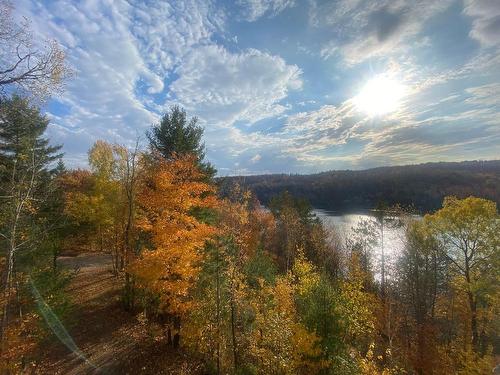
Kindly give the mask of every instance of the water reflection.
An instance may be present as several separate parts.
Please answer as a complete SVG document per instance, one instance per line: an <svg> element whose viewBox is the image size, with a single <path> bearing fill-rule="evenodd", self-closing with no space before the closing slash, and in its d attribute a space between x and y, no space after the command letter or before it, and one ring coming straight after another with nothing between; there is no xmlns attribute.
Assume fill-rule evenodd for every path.
<svg viewBox="0 0 500 375"><path fill-rule="evenodd" d="M373 224L375 231L377 242L373 247L371 256L376 275L377 277L382 251L381 228L377 224L376 211L368 210L357 213L342 213L319 209L314 209L314 213L319 217L326 229L331 231L335 230L344 243L355 235L354 229L365 221L367 221ZM404 247L405 239L405 226L392 225L389 221L384 226L383 245L386 258L386 268L390 269L396 257Z"/></svg>

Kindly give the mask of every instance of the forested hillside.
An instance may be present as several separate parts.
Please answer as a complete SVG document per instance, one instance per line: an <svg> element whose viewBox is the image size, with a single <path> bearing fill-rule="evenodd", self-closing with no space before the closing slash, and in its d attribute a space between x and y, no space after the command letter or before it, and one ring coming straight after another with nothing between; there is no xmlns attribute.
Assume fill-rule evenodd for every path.
<svg viewBox="0 0 500 375"><path fill-rule="evenodd" d="M500 221L499 211L500 161L444 163L354 171L329 172L306 176L268 176L217 178L216 168L206 157L202 123L179 105L173 105L154 118L146 117L140 125L147 131L112 142L98 138L111 133L94 134L84 163L78 169L65 165L64 146L57 139L60 118L45 104L46 96L61 91L70 75L63 51L54 40L39 50L27 21L18 26L12 17L10 3L0 1L0 101L0 374L15 374L350 375L480 375L497 373L500 368ZM369 217L330 226L318 217L310 203L317 207L340 209L378 207ZM121 125L130 120L121 106L114 109ZM413 205L429 212L418 217L404 205ZM80 142L77 131L63 141ZM399 243L390 241L396 229ZM81 111L93 120L99 115ZM92 75L97 80L111 72Z"/></svg>
<svg viewBox="0 0 500 375"><path fill-rule="evenodd" d="M214 181L214 167L205 160L201 127L179 107L174 107L148 132L149 148L144 150L97 140L88 153L89 169L65 169L58 150L44 135L49 120L26 100L16 96L1 101L0 169L1 206L0 227L3 281L0 368L3 373L80 373L133 371L154 374L341 374L345 375L454 374L486 374L495 366L498 353L498 269L499 219L496 203L488 199L445 197L439 210L418 220L399 206L376 211L377 215L342 234L339 228L325 228L307 201L284 191L271 199L266 210L251 191L235 183L221 192ZM400 228L403 244L399 251L383 240L391 226Z"/></svg>
<svg viewBox="0 0 500 375"><path fill-rule="evenodd" d="M263 203L268 203L273 196L283 191L288 191L294 196L306 198L314 207L333 210L369 209L375 207L381 200L390 205L397 204L414 207L422 212L432 211L439 208L445 196L452 195L463 198L472 195L484 197L500 203L500 159L492 161L471 161L447 163L446 162L378 168L358 171L331 171L308 175L294 175L280 174L222 178L220 182L222 186L237 181L252 190Z"/></svg>

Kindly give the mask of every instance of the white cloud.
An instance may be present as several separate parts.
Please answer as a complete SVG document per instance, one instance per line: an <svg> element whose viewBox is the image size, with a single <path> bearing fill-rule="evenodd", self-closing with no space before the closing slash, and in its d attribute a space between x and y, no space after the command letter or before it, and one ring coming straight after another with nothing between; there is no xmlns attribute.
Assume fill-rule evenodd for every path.
<svg viewBox="0 0 500 375"><path fill-rule="evenodd" d="M225 15L213 6L212 1L193 0L163 1L135 1L128 11L133 22L130 26L130 30L135 37L148 66L159 74L166 76L178 65L189 51L196 46L210 44L214 33L221 32L224 22Z"/></svg>
<svg viewBox="0 0 500 375"><path fill-rule="evenodd" d="M451 4L452 0L435 1L431 0L416 1L408 0L391 1L387 0L373 2L366 0L342 0L338 2L327 2L323 4L318 4L314 2L310 12L310 23L317 27L326 27L334 30L338 38L324 44L321 50L321 57L327 58L340 53L346 64L351 65L359 63L369 58L393 54L397 50L409 48L401 42L418 34L427 20L445 9Z"/></svg>
<svg viewBox="0 0 500 375"><path fill-rule="evenodd" d="M130 6L125 2L98 2L74 3L63 0L59 0L43 4L26 1L16 3L17 9L32 20L32 26L37 35L58 40L66 47L67 60L76 72L76 76L68 81L66 92L56 100L65 108L51 126L59 129L53 132L55 141L65 143L65 152L83 155L81 148L88 148L93 141L99 138L121 142L133 142L138 134L142 134L144 128L156 119L156 115L148 110L137 93L137 85L142 82L150 93L162 91L162 79L149 70L142 56L135 39L130 32L131 22L129 18ZM79 130L77 143L73 141L75 128Z"/></svg>
<svg viewBox="0 0 500 375"><path fill-rule="evenodd" d="M308 168L328 169L334 163L337 168L341 166L359 168L376 166L423 162L430 160L445 160L477 158L478 147L481 149L481 157L488 158L498 157L495 145L500 139L499 105L500 101L498 84L494 83L462 89L461 93L443 98L442 102L453 102L460 97L460 105L450 104L449 109L443 115L442 106L435 106L435 97L426 90L416 90L412 97L397 111L378 118L368 118L355 109L350 99L337 106L325 105L317 109L288 116L281 132L272 136L282 141L280 151ZM460 155L460 150L464 150L464 154Z"/></svg>
<svg viewBox="0 0 500 375"><path fill-rule="evenodd" d="M251 158L250 161L250 162L254 164L255 163L256 163L262 159L260 158L262 158L260 154L257 154Z"/></svg>
<svg viewBox="0 0 500 375"><path fill-rule="evenodd" d="M253 49L246 50L239 53L231 53L221 46L209 45L194 49L185 58L183 62L175 72L180 76L169 88L175 97L175 101L194 112L209 123L228 127L236 121L244 121L251 123L282 113L287 107L279 102L287 97L289 91L300 89L302 85L301 77L301 71L296 65L289 65L280 57Z"/></svg>
<svg viewBox="0 0 500 375"><path fill-rule="evenodd" d="M496 105L500 109L500 83L492 83L490 84L468 88L465 91L472 96L464 101L467 103L474 104L482 106L493 107L494 109Z"/></svg>
<svg viewBox="0 0 500 375"><path fill-rule="evenodd" d="M340 158L352 158L352 156L335 154L325 155L327 151L338 146L346 145L352 137L356 136L355 130L361 126L365 119L356 112L350 100L348 100L338 106L329 105L325 105L316 110L305 112L301 112L288 117L283 129L278 137L286 139L285 145L282 150L284 154L295 157L298 160L311 164L320 162L322 163L331 162Z"/></svg>
<svg viewBox="0 0 500 375"><path fill-rule="evenodd" d="M288 91L301 88L301 70L296 65L289 65L280 57L253 49L233 53L216 44L215 35L224 37L224 13L214 7L211 1L200 0L158 1L104 1L74 2L67 0L59 0L43 3L33 0L20 0L16 2L17 14L31 19L35 35L56 39L66 47L68 63L76 70L77 76L68 83L66 92L57 100L63 111L52 114L51 134L56 142L64 142L70 158L81 157L84 164L85 150L98 138L125 143L132 142L165 110L167 105L176 102L185 105L190 112L200 115L203 122L209 126L216 124L230 126L236 121L254 122L284 112L287 107L279 102L287 97ZM265 13L280 12L286 6L268 2ZM218 144L224 141L219 137Z"/></svg>
<svg viewBox="0 0 500 375"><path fill-rule="evenodd" d="M63 110L53 112L49 132L56 142L64 142L72 165L85 158L88 147L97 137L120 142L132 142L172 103L184 105L189 113L198 115L206 127L205 136L209 156L218 165L231 169L237 162L242 170L300 171L390 163L411 162L454 154L462 147L468 150L484 146L481 155L489 155L498 137L498 85L490 83L500 58L494 48L485 48L461 66L444 71L435 65L423 66L412 61L410 48L427 41L418 38L425 22L448 6L451 0L437 1L384 0L375 2L364 0L341 0L318 5L311 0L310 23L336 36L320 48L322 57L340 56L346 64L355 64L371 57L386 56L399 62L401 78L413 86L411 96L398 113L371 122L354 110L349 100L335 105L325 105L310 111L291 114L294 108L289 104L290 92L301 89L304 81L318 79L313 73L304 78L300 68L271 52L254 49L232 50L220 44L237 36L225 34L226 15L210 1L201 0L169 1L98 1L76 2L65 0L41 2L37 0L17 0L16 5L22 14L32 19L34 34L57 38L67 49L69 63L77 70L77 77L69 82L67 92L58 100ZM495 43L498 1L466 1L464 13L473 18L471 36L487 46ZM240 0L238 9L226 7L225 11L240 11L248 21L273 16L294 5L294 1ZM301 94L298 105L307 110L325 102L315 96L308 98ZM447 84L455 95L439 88ZM340 86L339 91L351 92L352 88ZM455 110L458 98L464 106ZM461 82L469 79L466 88ZM263 128L274 119L268 129ZM247 126L268 119L254 126Z"/></svg>
<svg viewBox="0 0 500 375"><path fill-rule="evenodd" d="M295 0L238 0L237 3L241 8L241 17L248 21L255 21L261 17L265 15L270 16L270 17L275 16L287 8L291 7L295 5Z"/></svg>
<svg viewBox="0 0 500 375"><path fill-rule="evenodd" d="M486 45L493 45L500 44L500 2L497 0L466 0L464 6L464 13L473 18L472 28L470 33L471 37Z"/></svg>

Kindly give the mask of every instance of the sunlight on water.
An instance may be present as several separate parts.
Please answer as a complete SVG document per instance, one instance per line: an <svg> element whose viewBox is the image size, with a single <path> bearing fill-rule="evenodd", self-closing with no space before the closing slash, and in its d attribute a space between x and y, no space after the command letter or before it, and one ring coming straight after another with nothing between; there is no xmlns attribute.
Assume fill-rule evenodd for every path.
<svg viewBox="0 0 500 375"><path fill-rule="evenodd" d="M373 211L365 211L364 213L348 214L342 214L337 212L319 209L314 209L314 213L318 216L327 230L333 231L337 231L341 238L343 243L353 235L353 229L357 227L362 221L367 220L376 222L375 216ZM398 255L404 247L404 227L392 228L389 226L385 226L384 231L384 250L386 257L386 264L389 269ZM374 254L372 254L372 262L376 269L380 260L382 247L380 239L380 233L377 233L378 243L374 250ZM375 271L376 276L379 272Z"/></svg>

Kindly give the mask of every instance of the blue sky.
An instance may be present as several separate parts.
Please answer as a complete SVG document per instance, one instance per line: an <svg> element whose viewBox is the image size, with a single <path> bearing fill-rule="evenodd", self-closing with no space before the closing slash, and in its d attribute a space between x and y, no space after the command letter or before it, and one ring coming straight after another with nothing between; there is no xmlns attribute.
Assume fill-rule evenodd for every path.
<svg viewBox="0 0 500 375"><path fill-rule="evenodd" d="M500 1L496 0L382 0L378 1L356 0L323 1L309 0L166 1L158 0L98 0L80 1L58 0L15 0L17 16L30 17L35 35L40 38L55 38L64 46L69 64L77 74L67 85L65 92L48 103L46 109L51 119L49 134L55 143L63 143L68 166L85 166L87 149L98 139L132 145L172 104L180 104L192 115L197 115L204 127L208 158L216 165L220 175L282 172L307 173L333 169L354 169L435 161L451 161L500 158ZM370 113L359 106L357 99L373 77L384 77L405 89L395 107L383 114ZM373 99L384 101L387 94L382 88Z"/></svg>

